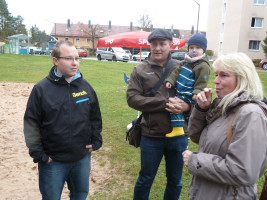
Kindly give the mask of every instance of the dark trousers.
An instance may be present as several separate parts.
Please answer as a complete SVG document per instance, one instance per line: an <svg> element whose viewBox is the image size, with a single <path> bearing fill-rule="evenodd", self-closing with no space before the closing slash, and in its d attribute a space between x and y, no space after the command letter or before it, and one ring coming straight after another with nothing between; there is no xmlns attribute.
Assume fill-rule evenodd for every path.
<svg viewBox="0 0 267 200"><path fill-rule="evenodd" d="M134 200L148 200L151 187L161 161L164 155L166 163L166 171L167 183L164 195L164 200L175 200L179 199L182 187L181 183L183 167L184 163L183 162L182 152L187 149L188 141L188 137L184 135L179 136L162 138L151 138L142 136L140 145L141 151L141 168L138 179L135 186L134 193Z"/></svg>

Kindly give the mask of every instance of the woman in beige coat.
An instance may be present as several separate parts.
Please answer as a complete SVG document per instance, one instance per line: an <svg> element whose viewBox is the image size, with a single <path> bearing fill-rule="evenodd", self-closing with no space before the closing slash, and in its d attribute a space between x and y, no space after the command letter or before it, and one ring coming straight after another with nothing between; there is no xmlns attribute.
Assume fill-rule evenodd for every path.
<svg viewBox="0 0 267 200"><path fill-rule="evenodd" d="M200 145L197 153L186 150L183 154L184 162L188 169L189 173L193 175L189 190L189 200L231 200L235 199L246 200L253 200L257 198L257 189L256 182L262 176L267 165L267 118L263 111L267 112L267 105L262 102L263 98L262 86L254 65L250 59L243 53L234 53L219 57L213 65L216 77L214 81L217 97L212 101L212 88L207 88L197 96L197 103L191 114L189 125L189 135L192 141ZM248 102L252 102L242 107L237 113L232 124L232 131L233 135L229 147L227 144L227 128L231 118L239 106Z"/></svg>

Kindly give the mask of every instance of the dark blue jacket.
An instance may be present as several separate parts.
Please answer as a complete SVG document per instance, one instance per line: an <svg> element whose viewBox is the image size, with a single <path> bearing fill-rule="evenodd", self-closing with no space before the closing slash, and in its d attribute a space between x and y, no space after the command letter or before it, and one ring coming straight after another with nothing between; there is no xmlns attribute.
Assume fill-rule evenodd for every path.
<svg viewBox="0 0 267 200"><path fill-rule="evenodd" d="M92 144L94 150L99 149L102 145L102 138L101 134L102 128L102 123L101 114L97 97L95 92L91 86L81 75L70 83L66 82L64 77L59 78L54 74L55 67L53 67L48 76L35 85L29 98L24 118L24 132L27 146L28 146L30 155L34 158L34 162L45 162L48 160L48 156L52 158L52 160L63 162L73 162L79 160L85 156L89 151L86 147L86 145Z"/></svg>

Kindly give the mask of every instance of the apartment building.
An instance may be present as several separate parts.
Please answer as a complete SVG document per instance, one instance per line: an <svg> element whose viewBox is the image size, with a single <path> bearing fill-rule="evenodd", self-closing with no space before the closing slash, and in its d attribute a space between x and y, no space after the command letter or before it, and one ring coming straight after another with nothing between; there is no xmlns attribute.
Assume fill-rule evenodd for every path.
<svg viewBox="0 0 267 200"><path fill-rule="evenodd" d="M233 52L241 52L245 53L252 59L261 59L265 57L262 47L263 41L267 35L267 9L266 0L210 0L209 3L208 22L207 29L208 49L213 50L215 56L220 56L221 54L225 54Z"/></svg>

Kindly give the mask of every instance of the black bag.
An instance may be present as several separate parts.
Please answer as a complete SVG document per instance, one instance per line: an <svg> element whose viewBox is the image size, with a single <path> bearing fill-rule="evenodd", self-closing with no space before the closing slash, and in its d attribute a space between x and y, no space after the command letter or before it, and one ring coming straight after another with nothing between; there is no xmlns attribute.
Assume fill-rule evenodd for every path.
<svg viewBox="0 0 267 200"><path fill-rule="evenodd" d="M138 118L132 121L132 126L126 133L126 141L128 140L130 145L132 145L137 148L140 146L141 136L141 125L142 113Z"/></svg>
<svg viewBox="0 0 267 200"><path fill-rule="evenodd" d="M130 145L132 145L136 147L137 149L140 145L141 137L141 125L142 113L138 118L132 121L132 126L126 133L126 141L128 140ZM173 65L174 61L175 60L171 59L168 66L162 75L160 79L154 87L151 92L149 96L152 97L156 95L157 91L170 72Z"/></svg>

